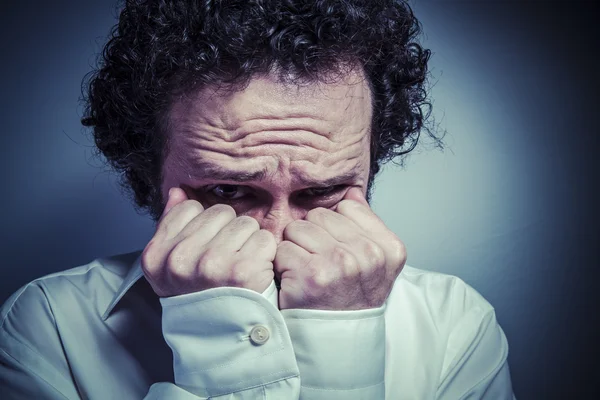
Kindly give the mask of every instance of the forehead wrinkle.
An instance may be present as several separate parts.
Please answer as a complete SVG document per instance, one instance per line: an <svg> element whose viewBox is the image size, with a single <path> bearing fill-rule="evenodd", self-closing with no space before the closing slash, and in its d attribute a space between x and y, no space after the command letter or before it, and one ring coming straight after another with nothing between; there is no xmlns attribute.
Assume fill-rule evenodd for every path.
<svg viewBox="0 0 600 400"><path fill-rule="evenodd" d="M350 139L355 139L338 147L326 153L323 159L323 162L326 167L330 167L338 161L350 161L362 157L365 149L368 151L370 140L370 135L368 129L366 132L360 135L348 135ZM363 147L363 142L367 142L365 148Z"/></svg>
<svg viewBox="0 0 600 400"><path fill-rule="evenodd" d="M330 145L335 141L331 138L337 136L335 130L328 121L310 116L297 114L293 117L280 117L264 116L252 118L246 121L239 121L239 125L228 124L219 119L217 123L208 119L204 115L200 115L196 118L190 118L186 115L173 125L171 134L179 136L185 145L197 146L199 141L215 142L232 143L240 141L242 146L251 146L258 145L262 142L269 143L295 144L295 140L301 145L307 145L311 147L320 148L329 150ZM285 135L292 135L296 132L298 134L291 137ZM311 133L311 135L305 135L301 132Z"/></svg>
<svg viewBox="0 0 600 400"><path fill-rule="evenodd" d="M321 136L312 134L308 135L301 134L292 136L292 132L287 132L283 135L266 132L258 132L254 135L248 135L237 143L222 139L220 134L216 136L204 131L210 129L210 126L195 132L189 126L180 125L181 132L179 136L180 140L176 141L179 145L173 148L179 168L192 169L208 156L212 159L216 156L225 162L230 161L238 163L243 159L252 159L266 155L277 155L286 156L291 161L306 161L313 164L320 162L326 167L330 167L341 159L354 160L362 153L362 140L371 141L367 130L358 134L342 135L347 142L341 145ZM324 144L315 143L315 139L320 139ZM223 132L217 128L213 128L212 132Z"/></svg>
<svg viewBox="0 0 600 400"><path fill-rule="evenodd" d="M349 120L370 124L371 101L366 103L370 106L365 107L363 99L370 96L370 89L365 86L364 79L330 85L321 84L317 82L301 87L283 84L272 76L258 76L252 80L244 90L228 91L208 86L192 95L179 99L172 108L172 117L180 122L181 132L188 136L196 136L209 141L221 140L230 142L236 140L248 131L264 130L278 125L285 130L295 124L299 127L325 137L337 136L337 127L347 125ZM331 106L332 102L338 102L334 106L332 111Z"/></svg>
<svg viewBox="0 0 600 400"><path fill-rule="evenodd" d="M321 118L314 118L313 116L305 115L303 116L288 116L284 118L275 118L270 116L266 116L254 118L242 122L236 128L234 132L236 139L251 133L257 133L263 131L292 131L296 130L310 132L330 140L329 136L332 132L327 121Z"/></svg>
<svg viewBox="0 0 600 400"><path fill-rule="evenodd" d="M180 135L182 144L188 146L190 145L194 147L198 146L202 141L213 142L223 141L228 142L228 130L199 121L196 122L182 123L179 128L175 133Z"/></svg>
<svg viewBox="0 0 600 400"><path fill-rule="evenodd" d="M260 151L263 149L274 152L285 151L293 152L295 150L303 154L310 151L317 152L331 152L335 143L323 136L316 133L289 129L288 131L264 131L248 133L239 140L239 145L244 149L243 154L250 154L253 150Z"/></svg>
<svg viewBox="0 0 600 400"><path fill-rule="evenodd" d="M244 181L260 178L265 181L261 186L290 188L297 172L291 173L293 168L302 167L301 183L314 183L316 178L331 177L331 172L349 169L363 171L362 166L368 165L369 145L362 149L363 140L370 141L371 111L370 90L353 86L345 88L333 85L309 85L303 88L287 88L269 78L251 81L247 91L229 92L210 89L197 92L173 105L171 117L175 123L171 124L177 155L169 167L175 170L173 176L201 175L202 171L213 172L197 166L203 161L210 161L238 172L238 178ZM266 164L268 172L263 171L261 175L251 175Z"/></svg>
<svg viewBox="0 0 600 400"><path fill-rule="evenodd" d="M324 103L340 103L339 111L346 111L354 104L356 109L360 109L365 102L360 100L370 96L370 91L364 79L355 79L360 77L356 74L336 83L327 84L316 82L301 86L287 84L270 75L254 77L243 90L222 91L208 86L184 101L197 112L200 107L204 114L213 114L214 120L209 121L212 125L217 124L229 130L233 130L243 122L267 117L273 119L283 119L299 117L309 117L316 120L332 120L331 110L327 111ZM344 120L348 117L340 112L332 113L340 121ZM363 112L370 112L371 101L367 101L368 106Z"/></svg>
<svg viewBox="0 0 600 400"><path fill-rule="evenodd" d="M245 159L249 162L260 157L273 156L286 158L291 162L307 162L311 164L321 163L326 169L341 161L348 161L360 158L363 151L362 144L363 140L370 141L367 133L345 135L347 142L341 145L331 142L330 145L320 146L314 142L315 138L324 138L314 135L270 135L269 133L261 132L258 140L251 140L254 135L249 135L242 139L239 143L219 140L213 137L211 141L201 142L188 137L181 141L177 154L180 167L190 169L201 163L203 159L209 158L223 162L234 162L238 164Z"/></svg>

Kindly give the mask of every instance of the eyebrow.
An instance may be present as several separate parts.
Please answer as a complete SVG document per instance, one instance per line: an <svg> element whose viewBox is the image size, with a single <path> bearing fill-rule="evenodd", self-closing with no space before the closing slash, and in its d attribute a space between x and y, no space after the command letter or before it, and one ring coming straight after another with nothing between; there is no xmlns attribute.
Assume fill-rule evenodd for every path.
<svg viewBox="0 0 600 400"><path fill-rule="evenodd" d="M350 171L334 176L330 178L317 180L307 177L300 175L296 175L295 177L303 186L312 187L324 187L340 185L344 183L349 182L355 180L359 177L359 173L354 170L350 170Z"/></svg>
<svg viewBox="0 0 600 400"><path fill-rule="evenodd" d="M228 181L242 182L257 181L263 180L267 174L267 170L265 169L253 172L247 171L234 171L223 168L223 167L206 162L194 163L194 169L195 173L188 172L188 176L191 178L204 179L211 178L209 179Z"/></svg>
<svg viewBox="0 0 600 400"><path fill-rule="evenodd" d="M244 183L264 180L268 173L266 169L255 171L239 171L229 170L220 166L206 162L202 162L194 165L195 174L188 173L189 178L206 179ZM355 180L359 177L359 172L354 169L338 175L324 179L315 179L301 174L297 174L293 177L298 183L308 187L325 187L338 185Z"/></svg>

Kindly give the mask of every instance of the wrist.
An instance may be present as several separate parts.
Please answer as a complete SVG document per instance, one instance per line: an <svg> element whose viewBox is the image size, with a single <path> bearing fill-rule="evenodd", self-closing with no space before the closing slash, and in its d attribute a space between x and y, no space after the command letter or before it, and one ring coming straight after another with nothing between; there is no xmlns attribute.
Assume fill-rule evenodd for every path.
<svg viewBox="0 0 600 400"><path fill-rule="evenodd" d="M328 391L328 398L345 398L351 390L354 395L360 393L362 398L381 398L384 391L385 353L385 305L377 308L353 311L305 310L297 309L282 311L294 348L302 383L303 391Z"/></svg>

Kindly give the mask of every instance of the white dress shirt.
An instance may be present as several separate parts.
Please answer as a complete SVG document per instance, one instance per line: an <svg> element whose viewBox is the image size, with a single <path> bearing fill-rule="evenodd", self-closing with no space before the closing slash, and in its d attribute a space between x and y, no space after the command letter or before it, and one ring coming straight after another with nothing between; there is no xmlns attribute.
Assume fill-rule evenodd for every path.
<svg viewBox="0 0 600 400"><path fill-rule="evenodd" d="M405 267L385 304L381 308L357 311L279 310L274 282L262 295L247 289L224 287L159 300L143 276L138 252L94 260L89 264L44 277L27 284L6 301L0 312L0 399L161 399L184 400L213 399L345 399L513 399L507 356L508 346L491 305L472 288L456 277Z"/></svg>

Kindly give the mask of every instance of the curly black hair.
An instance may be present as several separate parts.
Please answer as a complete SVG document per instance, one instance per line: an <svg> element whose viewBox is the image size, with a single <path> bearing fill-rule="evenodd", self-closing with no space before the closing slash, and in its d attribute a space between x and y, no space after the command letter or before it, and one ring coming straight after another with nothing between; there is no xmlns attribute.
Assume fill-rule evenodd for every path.
<svg viewBox="0 0 600 400"><path fill-rule="evenodd" d="M315 81L330 76L344 65L358 66L367 78L373 96L373 109L370 171L368 195L374 178L384 163L413 150L423 129L435 137L425 124L430 108L425 85L430 52L417 42L421 27L409 5L399 0L125 0L118 22L114 27L99 59L98 68L87 75L83 85L84 113L81 124L92 129L97 150L120 175L122 188L134 198L138 212L149 212L154 221L158 220L165 204L160 191L162 163L168 151L167 116L174 98L211 84L245 85L256 74L268 73L275 67L284 75Z"/></svg>

